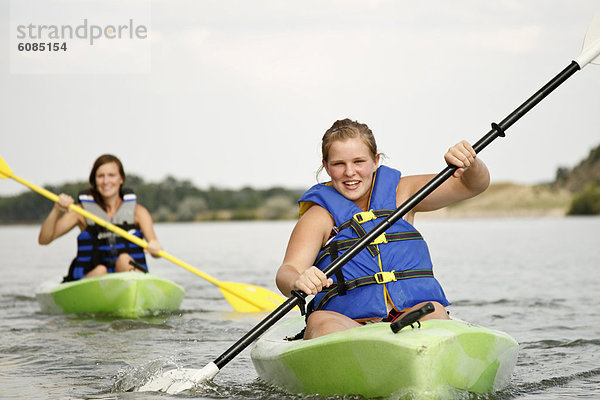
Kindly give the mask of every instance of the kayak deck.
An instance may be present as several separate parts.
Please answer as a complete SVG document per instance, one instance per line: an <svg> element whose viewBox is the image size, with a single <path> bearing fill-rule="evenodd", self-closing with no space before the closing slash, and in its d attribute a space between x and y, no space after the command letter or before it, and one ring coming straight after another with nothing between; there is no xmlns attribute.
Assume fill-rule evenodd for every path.
<svg viewBox="0 0 600 400"><path fill-rule="evenodd" d="M184 289L173 282L153 275L136 272L125 272L123 273L113 273L91 278L87 278L66 283L46 282L37 289L36 296L42 312L51 314L90 313L104 313L122 317L139 317L157 311L165 310L170 311L178 309L184 296Z"/></svg>
<svg viewBox="0 0 600 400"><path fill-rule="evenodd" d="M389 323L377 323L363 326L309 340L286 341L283 337L294 336L304 327L303 317L285 320L264 334L257 342L250 354L259 378L294 393L329 395L359 394L368 397L380 397L403 393L423 394L442 393L455 389L484 393L499 389L507 384L516 363L518 343L505 333L454 320L429 320L421 323L421 329L408 327L395 334L391 331Z"/></svg>

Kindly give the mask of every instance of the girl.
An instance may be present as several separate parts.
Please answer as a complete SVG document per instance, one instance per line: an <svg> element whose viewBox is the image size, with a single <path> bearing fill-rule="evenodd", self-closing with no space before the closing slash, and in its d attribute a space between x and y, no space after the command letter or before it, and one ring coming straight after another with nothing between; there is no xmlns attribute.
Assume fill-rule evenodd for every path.
<svg viewBox="0 0 600 400"><path fill-rule="evenodd" d="M380 158L374 136L367 125L346 119L336 121L322 138L322 166L330 177L330 182L313 186L300 199L300 218L291 235L283 262L277 273L276 282L282 293L289 296L292 290L298 290L314 296L313 310L308 317L304 338L309 339L371 322L392 321L430 301L435 305L435 311L421 319L449 318L444 308L449 304L440 285L433 276L432 265L426 243L413 225L416 212L432 211L483 192L489 186L489 172L469 143L463 141L451 147L444 157L447 163L458 167L454 175L416 206L382 235L342 267L342 271L329 279L321 271L337 257L434 177L430 175L401 176L399 171L379 165Z"/></svg>
<svg viewBox="0 0 600 400"><path fill-rule="evenodd" d="M45 246L77 226L82 230L78 237L78 254L72 263L65 281L75 280L115 272L123 272L135 270L147 270L143 249L114 233L95 224L69 208L74 201L72 197L60 193L59 198L41 227L38 243ZM162 249L154 231L151 215L146 208L136 203L136 196L129 190L121 188L125 181L125 174L121 161L113 155L107 154L101 156L95 161L89 177L91 187L79 194L80 205L88 211L140 237L144 237L148 241L147 252L158 258L158 252Z"/></svg>

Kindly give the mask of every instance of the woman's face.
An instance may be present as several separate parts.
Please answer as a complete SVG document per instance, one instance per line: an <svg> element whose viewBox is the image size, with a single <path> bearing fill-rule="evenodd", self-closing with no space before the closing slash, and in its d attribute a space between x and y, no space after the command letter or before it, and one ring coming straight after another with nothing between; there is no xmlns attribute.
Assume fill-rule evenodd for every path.
<svg viewBox="0 0 600 400"><path fill-rule="evenodd" d="M97 169L95 177L96 188L103 198L107 198L119 195L120 186L124 183L122 176L120 174L118 165L114 162L109 162L102 165Z"/></svg>
<svg viewBox="0 0 600 400"><path fill-rule="evenodd" d="M331 178L333 187L341 194L356 204L363 209L367 207L373 179L373 175L377 168L379 160L379 155L373 160L370 150L360 137L334 141L329 149L328 162L322 162L328 174Z"/></svg>

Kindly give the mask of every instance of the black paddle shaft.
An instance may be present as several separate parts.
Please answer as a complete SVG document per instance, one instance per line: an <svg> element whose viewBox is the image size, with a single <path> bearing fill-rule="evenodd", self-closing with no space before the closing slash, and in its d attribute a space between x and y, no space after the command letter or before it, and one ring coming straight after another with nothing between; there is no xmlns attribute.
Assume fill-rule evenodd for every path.
<svg viewBox="0 0 600 400"><path fill-rule="evenodd" d="M449 178L456 170L457 166L448 166L433 178L400 206L390 215L322 271L329 277L335 273L345 264L384 232ZM561 72L508 116L498 124L492 122L492 129L476 143L472 146L477 154L499 136L504 137L505 131L530 110L571 76L581 68L574 60L570 65ZM215 365L220 369L296 306L301 306L307 296L304 292L296 292L296 295L290 297L276 309L214 361Z"/></svg>

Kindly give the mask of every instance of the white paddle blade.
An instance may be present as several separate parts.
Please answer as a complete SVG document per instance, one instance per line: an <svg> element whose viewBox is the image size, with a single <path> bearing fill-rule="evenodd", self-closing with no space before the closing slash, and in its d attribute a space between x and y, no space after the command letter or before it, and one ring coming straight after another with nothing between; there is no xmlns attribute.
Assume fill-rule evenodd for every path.
<svg viewBox="0 0 600 400"><path fill-rule="evenodd" d="M596 64L600 64L600 11L594 17L587 30L581 54L574 60L582 68L589 63Z"/></svg>
<svg viewBox="0 0 600 400"><path fill-rule="evenodd" d="M161 375L154 377L135 391L146 392L151 391L164 392L170 394L176 394L191 389L197 385L214 378L219 371L219 369L215 363L211 362L201 369L177 369L165 372Z"/></svg>

